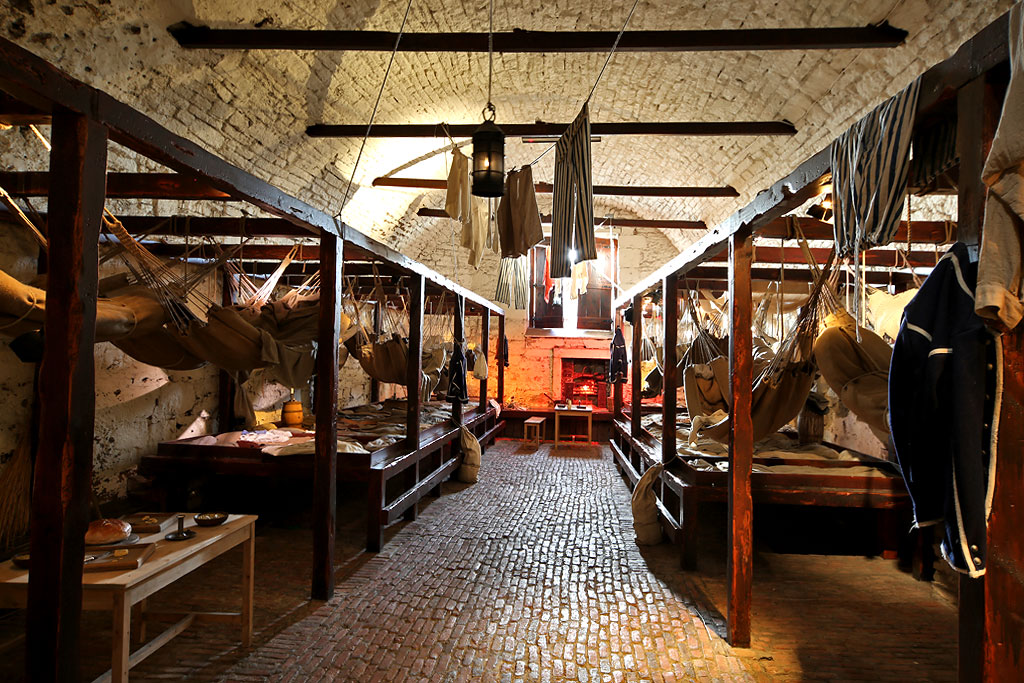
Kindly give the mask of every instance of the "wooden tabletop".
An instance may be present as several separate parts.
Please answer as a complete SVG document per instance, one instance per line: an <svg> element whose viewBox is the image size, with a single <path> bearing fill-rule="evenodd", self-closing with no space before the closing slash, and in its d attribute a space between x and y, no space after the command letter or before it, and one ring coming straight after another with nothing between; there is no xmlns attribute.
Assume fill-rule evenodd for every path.
<svg viewBox="0 0 1024 683"><path fill-rule="evenodd" d="M195 524L192 514L187 513L184 528L196 530L196 536L186 541L167 541L164 537L167 531L140 536L139 543L155 543L156 551L138 569L101 572L86 572L83 576L83 589L88 590L123 590L137 585L198 553L234 533L244 530L258 518L254 515L230 515L226 522L216 527L200 527ZM0 584L27 586L29 571L14 566L12 561L0 562ZM176 525L169 530L176 529Z"/></svg>

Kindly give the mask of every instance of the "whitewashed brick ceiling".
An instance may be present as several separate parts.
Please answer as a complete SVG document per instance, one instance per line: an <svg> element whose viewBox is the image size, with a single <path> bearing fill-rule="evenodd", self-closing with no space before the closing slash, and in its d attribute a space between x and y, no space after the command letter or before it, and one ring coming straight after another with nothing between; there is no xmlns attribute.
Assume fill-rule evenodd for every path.
<svg viewBox="0 0 1024 683"><path fill-rule="evenodd" d="M596 211L643 218L700 219L712 226L822 147L885 97L894 93L1010 7L1010 0L950 2L946 0L665 1L640 3L630 29L680 29L857 26L884 21L910 32L904 47L873 50L617 54L591 102L592 121L789 120L800 130L794 137L667 138L607 138L594 145L594 183L664 185L734 185L741 197L726 199L599 198ZM388 54L182 50L165 29L180 20L216 27L397 30L406 4L400 0L365 2L161 0L78 2L55 0L10 0L0 7L1 33L80 78L132 104L180 134L197 139L225 158L330 212L337 211L358 150L359 139L308 139L303 132L308 123L365 123L374 103ZM486 54L398 54L377 118L378 123L476 122L486 99ZM604 54L516 55L495 56L494 97L499 122L568 121L576 114L603 63ZM370 140L355 180L361 188L344 214L349 223L402 249L434 229L447 241L448 228L414 216L417 207L441 205L440 192L365 188L371 179L441 144L440 140ZM608 1L495 0L495 30L618 30L631 3ZM407 31L487 31L487 2L413 0ZM508 141L508 166L530 162L545 147ZM401 175L442 178L445 164L440 156ZM553 153L534 170L537 180L552 179ZM677 231L669 236L681 247L694 236ZM7 144L0 147L9 168L16 155Z"/></svg>

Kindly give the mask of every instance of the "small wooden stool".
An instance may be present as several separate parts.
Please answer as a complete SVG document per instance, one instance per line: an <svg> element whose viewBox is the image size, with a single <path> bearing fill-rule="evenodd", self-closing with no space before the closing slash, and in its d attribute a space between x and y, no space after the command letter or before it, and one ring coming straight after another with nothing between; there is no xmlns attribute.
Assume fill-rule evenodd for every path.
<svg viewBox="0 0 1024 683"><path fill-rule="evenodd" d="M524 423L524 442L538 448L542 439L542 429L546 418L534 416L527 419Z"/></svg>

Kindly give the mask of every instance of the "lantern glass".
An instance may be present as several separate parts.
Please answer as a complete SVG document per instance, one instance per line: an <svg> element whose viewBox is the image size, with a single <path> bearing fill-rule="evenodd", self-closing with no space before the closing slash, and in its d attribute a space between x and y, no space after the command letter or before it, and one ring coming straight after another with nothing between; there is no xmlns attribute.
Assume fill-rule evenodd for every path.
<svg viewBox="0 0 1024 683"><path fill-rule="evenodd" d="M472 137L473 146L472 195L486 197L501 197L504 189L504 135L500 128L491 121L487 119L474 133Z"/></svg>

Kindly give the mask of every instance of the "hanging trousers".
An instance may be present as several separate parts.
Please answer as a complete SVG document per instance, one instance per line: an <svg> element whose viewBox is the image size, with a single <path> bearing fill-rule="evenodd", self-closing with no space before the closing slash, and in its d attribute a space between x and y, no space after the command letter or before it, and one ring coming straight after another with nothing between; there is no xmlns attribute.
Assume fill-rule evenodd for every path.
<svg viewBox="0 0 1024 683"><path fill-rule="evenodd" d="M526 256L501 259L495 297L495 301L517 309L524 309L528 306L529 298L529 284L527 274Z"/></svg>
<svg viewBox="0 0 1024 683"><path fill-rule="evenodd" d="M574 261L569 250L574 248L576 252L575 262L596 259L592 180L592 169L588 107L585 103L579 114L556 144L555 173L553 192L553 218L549 270L551 278L568 278Z"/></svg>

